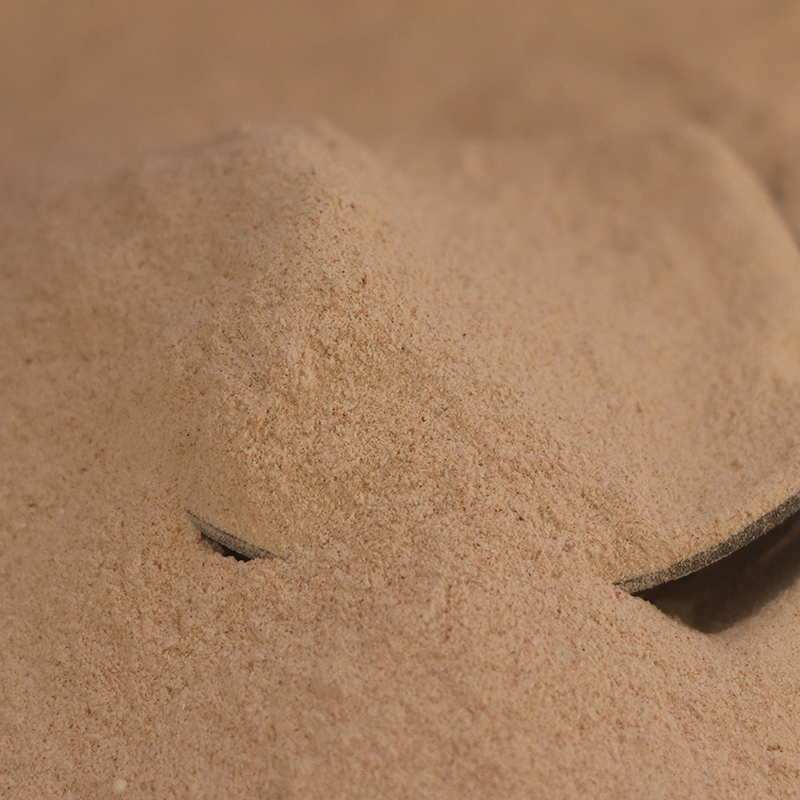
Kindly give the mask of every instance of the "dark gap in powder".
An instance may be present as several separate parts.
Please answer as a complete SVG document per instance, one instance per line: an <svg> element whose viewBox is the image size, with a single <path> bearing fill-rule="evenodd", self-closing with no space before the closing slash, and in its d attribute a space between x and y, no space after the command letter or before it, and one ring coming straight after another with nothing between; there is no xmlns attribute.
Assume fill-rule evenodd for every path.
<svg viewBox="0 0 800 800"><path fill-rule="evenodd" d="M205 535L202 535L202 540L214 551L225 557L231 557L239 561L251 561L249 557L245 556Z"/></svg>
<svg viewBox="0 0 800 800"><path fill-rule="evenodd" d="M201 534L204 540L213 542L218 545L223 555L230 555L241 561L247 561L258 558L272 559L277 557L275 554L214 525L188 509L186 514Z"/></svg>
<svg viewBox="0 0 800 800"><path fill-rule="evenodd" d="M653 604L664 613L681 621L688 626L705 633L718 633L753 615L800 579L800 513L796 513L774 529L747 545L708 566L686 576L635 594Z"/></svg>

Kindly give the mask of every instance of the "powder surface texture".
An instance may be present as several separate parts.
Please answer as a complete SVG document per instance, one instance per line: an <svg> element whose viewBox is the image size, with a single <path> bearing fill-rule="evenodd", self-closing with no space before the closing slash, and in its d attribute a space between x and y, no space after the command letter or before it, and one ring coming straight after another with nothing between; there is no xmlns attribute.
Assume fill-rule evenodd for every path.
<svg viewBox="0 0 800 800"><path fill-rule="evenodd" d="M94 798L787 798L800 786L800 587L795 574L798 521L785 523L793 538L758 552L747 585L727 580L729 621L719 627L710 584L657 606L629 593L714 560L795 510L800 483L800 134L797 6L758 0L707 2L407 3L220 2L62 3L2 3L0 31L0 796ZM277 558L236 561L200 535L187 511Z"/></svg>
<svg viewBox="0 0 800 800"><path fill-rule="evenodd" d="M8 477L11 533L6 563L29 566L8 571L13 613L8 654L34 647L36 669L10 670L7 753L17 753L16 775L43 742L85 749L102 774L112 748L139 776L140 792L184 791L177 760L206 747L190 791L212 797L235 770L241 786L266 780L266 795L397 792L512 793L549 785L574 794L621 775L583 756L606 751L612 719L621 753L665 724L659 705L672 695L661 669L691 675L672 715L692 697L712 707L693 734L735 737L737 657L612 585L713 545L785 500L798 484L795 444L799 369L793 357L800 313L800 272L794 245L757 183L724 148L693 128L430 148L406 171L325 127L270 130L159 159L54 196L7 244L6 384L14 388L3 431L18 460ZM282 557L237 564L201 544L186 509ZM686 747L665 793L714 784ZM51 685L56 714L27 719L25 707ZM55 759L39 777L63 781L67 763ZM748 689L741 700L750 716L765 694ZM620 679L623 696L598 688Z"/></svg>
<svg viewBox="0 0 800 800"><path fill-rule="evenodd" d="M275 555L290 556L303 547L316 553L330 538L349 548L383 538L422 536L433 519L450 519L455 529L482 527L500 515L517 523L514 537L533 546L543 535L571 545L608 581L654 584L672 567L733 538L784 502L790 514L800 482L800 445L794 420L800 416L800 259L789 233L754 179L718 143L690 127L634 134L563 135L540 142L475 143L426 155L411 178L330 131L276 130L148 164L139 172L66 194L48 224L74 234L56 247L59 278L72 283L53 290L71 310L62 342L79 330L79 346L111 388L107 433L120 437L114 449L172 478L182 508Z"/></svg>

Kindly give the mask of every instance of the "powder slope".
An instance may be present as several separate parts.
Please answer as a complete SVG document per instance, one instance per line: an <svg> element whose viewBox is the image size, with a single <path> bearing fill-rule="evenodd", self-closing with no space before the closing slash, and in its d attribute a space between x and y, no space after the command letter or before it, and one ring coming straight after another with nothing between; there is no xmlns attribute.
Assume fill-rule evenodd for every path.
<svg viewBox="0 0 800 800"><path fill-rule="evenodd" d="M247 541L283 557L333 538L350 547L355 540L405 537L432 518L451 515L478 526L500 514L519 523L516 535L533 547L544 534L571 543L607 579L645 586L709 560L759 533L758 520L783 504L783 516L795 509L800 476L797 420L800 402L800 261L791 238L756 183L732 156L698 130L681 128L649 133L564 136L534 144L477 144L446 154L429 153L413 179L391 169L332 132L271 132L149 166L118 189L80 246L113 251L113 260L78 290L99 301L102 280L123 281L123 303L134 280L139 301L102 319L93 336L139 352L146 367L129 373L130 395L109 400L129 459L139 459L139 436L152 430L147 456L153 469L172 471L182 506ZM79 229L83 208L60 224ZM132 314L148 328L149 341L134 326Z"/></svg>
<svg viewBox="0 0 800 800"><path fill-rule="evenodd" d="M557 513L556 524L567 537L578 539L600 572L634 590L691 571L745 543L799 508L800 470L796 421L800 400L800 263L793 239L760 186L731 154L702 132L691 127L633 134L559 135L531 147L506 141L489 148L463 146L460 165L450 161L453 194L463 201L451 211L451 247L465 256L456 274L468 273L472 291L466 302L480 333L475 341L491 342L491 355L483 354L487 373L506 383L557 443L558 461L547 506L555 496L568 497L569 511ZM531 449L540 450L546 439L542 435Z"/></svg>
<svg viewBox="0 0 800 800"><path fill-rule="evenodd" d="M797 375L791 345L797 326L797 253L751 176L714 141L692 129L435 148L397 170L329 130L278 129L164 157L61 195L4 239L3 404L3 630L2 778L10 795L110 793L116 779L128 780L131 796L531 796L662 796L778 796L799 777L793 672L797 590L789 591L752 623L716 640L690 631L611 585L725 537L796 491ZM289 558L237 564L204 546L184 515L186 507Z"/></svg>

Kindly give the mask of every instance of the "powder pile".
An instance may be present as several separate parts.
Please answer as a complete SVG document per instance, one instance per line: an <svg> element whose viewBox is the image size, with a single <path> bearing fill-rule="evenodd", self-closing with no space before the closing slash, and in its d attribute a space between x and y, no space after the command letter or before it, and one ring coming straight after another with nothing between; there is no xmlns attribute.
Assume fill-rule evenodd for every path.
<svg viewBox="0 0 800 800"><path fill-rule="evenodd" d="M76 284L56 291L74 315L67 324L104 348L99 382L113 385L106 431L123 428L114 449L138 460L142 435L152 440L144 450L157 472L172 469L181 507L276 555L289 556L302 546L317 551L326 536L347 547L378 538L404 537L436 518L452 518L455 528L482 526L499 514L519 523L514 537L535 542L543 535L576 545L611 582L650 576L738 535L788 499L783 515L796 511L800 453L794 423L800 411L800 262L793 242L763 192L733 157L697 130L676 129L654 133L565 136L539 143L473 144L445 157L428 152L423 177L405 178L332 132L275 131L152 164L133 176L62 199L66 213L53 225L87 234L61 248L72 264L53 273Z"/></svg>
<svg viewBox="0 0 800 800"><path fill-rule="evenodd" d="M382 9L345 5L331 17L277 3L272 27L252 25L247 12L198 3L197 31L149 68L168 76L156 104L170 104L190 74L185 53L211 52L204 30L247 43L250 28L272 44L264 71L228 90L201 91L160 116L118 75L139 41L133 21L117 21L118 48L104 56L96 82L21 84L1 100L14 112L0 122L6 185L0 193L0 788L3 797L614 797L788 797L800 782L800 592L784 548L759 557L759 580L771 582L775 558L786 568L768 602L749 584L748 609L715 628L709 595L686 590L711 636L627 592L698 567L796 510L800 477L800 258L789 228L798 229L790 153L790 81L763 43L728 65L702 34L703 3L667 61L643 62L617 44L610 19L628 19L628 3L582 18L579 3L539 4L541 22L500 14L487 34L488 11L435 5L430 29L485 35L473 59L426 40L427 20L392 42L422 55L415 72L386 46ZM59 162L60 186L41 190L33 177L53 140L107 152L117 136L120 150L179 148L98 172ZM322 109L363 136L350 136L324 124L257 127L210 140L208 133L259 99L269 111ZM187 510L279 557L239 562L197 534ZM732 3L727 44L742 30L773 31L770 13ZM682 71L699 62L743 88L734 101L712 82L695 84ZM339 91L310 55L333 29L332 74L354 81ZM563 45L529 67L521 45L555 33ZM383 83L359 67L358 55L380 49L388 61ZM666 30L634 14L632 41L652 44ZM443 96L427 71L466 61ZM104 103L117 110L132 102L137 125L115 124ZM761 65L762 94L745 83L747 58ZM263 81L296 59L296 84ZM597 28L596 63L576 46ZM573 104L548 93L545 77L553 73ZM665 111L707 123L654 122ZM166 43L171 21L150 8ZM486 79L480 53L498 56ZM47 67L45 40L31 51ZM67 30L88 26L67 14Z"/></svg>
<svg viewBox="0 0 800 800"><path fill-rule="evenodd" d="M4 417L5 446L17 454L8 497L6 642L4 744L11 785L90 793L124 778L134 795L263 791L264 796L464 795L633 791L649 772L665 794L710 791L719 779L772 785L783 758L795 759L791 711L769 700L793 672L744 670L748 625L732 644L703 637L612 585L717 543L785 500L797 486L798 336L800 272L792 239L751 176L714 140L693 128L430 148L404 170L327 128L259 131L161 158L56 195L26 226L17 221L7 249L6 382L16 400ZM238 563L203 544L185 514L186 508L285 558ZM757 620L795 624L791 591ZM698 747L736 753L723 767L692 752ZM52 710L31 717L26 709L46 695Z"/></svg>

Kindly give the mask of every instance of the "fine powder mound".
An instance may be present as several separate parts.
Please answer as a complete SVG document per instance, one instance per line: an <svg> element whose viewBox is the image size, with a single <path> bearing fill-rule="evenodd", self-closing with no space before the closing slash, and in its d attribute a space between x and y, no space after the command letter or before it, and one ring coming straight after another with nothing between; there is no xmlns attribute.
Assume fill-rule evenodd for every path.
<svg viewBox="0 0 800 800"><path fill-rule="evenodd" d="M798 741L789 698L795 690L796 592L722 640L705 637L628 594L693 570L746 543L797 510L800 472L800 255L755 177L708 133L685 125L634 132L584 131L533 140L476 140L372 151L321 125L263 129L165 155L54 194L2 236L2 448L4 567L9 577L1 645L9 699L0 722L1 775L19 776L44 794L66 784L83 797L123 782L137 796L369 797L622 796L715 796L715 787L793 785ZM244 562L223 558L198 536L195 518L277 558ZM780 629L785 648L764 647L764 631Z"/></svg>
<svg viewBox="0 0 800 800"><path fill-rule="evenodd" d="M153 401L147 411L158 419L152 466L171 470L183 508L260 549L287 558L300 549L409 536L437 518L447 518L455 531L504 516L518 523L512 535L533 547L542 535L568 542L603 578L636 590L691 571L780 522L800 506L800 261L791 237L753 178L722 148L696 129L676 129L640 134L575 135L537 144L474 144L429 150L400 175L331 132L266 132L153 165L124 183L91 226L96 247L114 250L104 269L117 281L137 280L147 304L125 310L145 321L154 338L147 358L152 375L135 373L136 406L149 379L151 399L168 387L166 408ZM129 211L141 196L157 197L144 220ZM138 418L118 399L116 417ZM63 224L80 233L78 219Z"/></svg>

